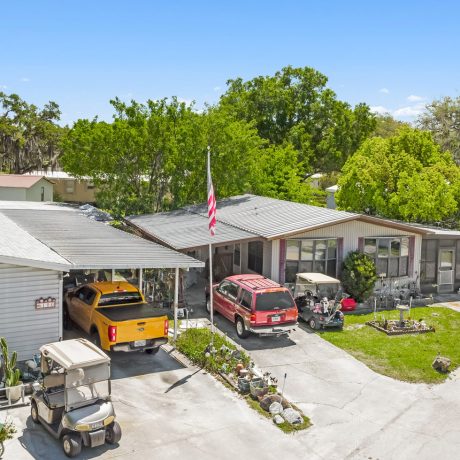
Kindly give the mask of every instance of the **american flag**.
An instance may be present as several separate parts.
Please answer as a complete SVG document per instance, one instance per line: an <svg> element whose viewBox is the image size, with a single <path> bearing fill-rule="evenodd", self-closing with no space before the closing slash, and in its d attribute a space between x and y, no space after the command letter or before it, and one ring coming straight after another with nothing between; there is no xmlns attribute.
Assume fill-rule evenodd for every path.
<svg viewBox="0 0 460 460"><path fill-rule="evenodd" d="M207 175L208 187L208 196L207 200L208 206L208 225L211 236L215 236L216 216L216 199L213 186L211 177L210 162L210 150L208 147Z"/></svg>

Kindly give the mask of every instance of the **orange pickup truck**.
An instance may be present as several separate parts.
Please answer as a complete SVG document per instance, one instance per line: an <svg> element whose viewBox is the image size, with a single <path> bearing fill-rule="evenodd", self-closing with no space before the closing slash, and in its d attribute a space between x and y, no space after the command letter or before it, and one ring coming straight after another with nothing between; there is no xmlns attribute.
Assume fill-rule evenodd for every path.
<svg viewBox="0 0 460 460"><path fill-rule="evenodd" d="M92 341L106 351L144 351L151 354L156 353L161 345L167 343L169 322L166 309L154 308L146 302L140 291L134 286L126 282L98 282L83 285L66 293L64 300L64 328L70 328L73 322L91 336Z"/></svg>

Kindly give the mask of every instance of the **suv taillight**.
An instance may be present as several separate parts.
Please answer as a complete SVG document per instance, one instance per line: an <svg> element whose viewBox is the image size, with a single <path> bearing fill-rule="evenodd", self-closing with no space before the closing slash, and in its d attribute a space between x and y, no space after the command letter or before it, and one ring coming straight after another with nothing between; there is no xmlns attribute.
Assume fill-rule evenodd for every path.
<svg viewBox="0 0 460 460"><path fill-rule="evenodd" d="M166 319L164 322L164 336L168 336L169 325L169 321Z"/></svg>
<svg viewBox="0 0 460 460"><path fill-rule="evenodd" d="M256 321L256 314L251 314L250 317L250 323L255 323Z"/></svg>
<svg viewBox="0 0 460 460"><path fill-rule="evenodd" d="M117 334L117 326L109 326L108 329L108 336L109 342L116 342Z"/></svg>

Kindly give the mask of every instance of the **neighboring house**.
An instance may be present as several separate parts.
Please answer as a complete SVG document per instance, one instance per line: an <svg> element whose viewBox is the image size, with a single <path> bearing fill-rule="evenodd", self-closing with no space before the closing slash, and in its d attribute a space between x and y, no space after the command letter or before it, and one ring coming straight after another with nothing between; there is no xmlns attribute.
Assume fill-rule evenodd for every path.
<svg viewBox="0 0 460 460"><path fill-rule="evenodd" d="M207 205L190 206L171 212L129 217L127 221L143 236L172 248L189 254L204 261L208 260L208 243L212 242L215 258L224 260L221 269L227 273L260 273L281 283L293 283L297 272L317 272L340 277L343 258L351 251L358 250L366 253L375 260L377 272L381 277L401 286L415 283L428 292L452 292L460 287L460 233L439 230L352 213L252 195L241 195L218 201L216 235L211 239L207 226ZM438 247L449 247L450 253L435 251L432 240L437 241ZM445 273L450 265L452 272L448 277Z"/></svg>
<svg viewBox="0 0 460 460"><path fill-rule="evenodd" d="M336 193L338 189L338 185L333 185L325 189L326 193L327 193L326 202L327 208L332 209L336 209L335 193Z"/></svg>
<svg viewBox="0 0 460 460"><path fill-rule="evenodd" d="M32 201L53 202L53 182L43 176L30 176L7 174L0 174L0 200L17 201Z"/></svg>
<svg viewBox="0 0 460 460"><path fill-rule="evenodd" d="M59 198L61 200L65 202L84 203L93 203L96 201L95 196L96 189L90 178L83 178L77 179L74 177L63 171L34 171L26 175L39 175L44 176L54 183L54 192Z"/></svg>

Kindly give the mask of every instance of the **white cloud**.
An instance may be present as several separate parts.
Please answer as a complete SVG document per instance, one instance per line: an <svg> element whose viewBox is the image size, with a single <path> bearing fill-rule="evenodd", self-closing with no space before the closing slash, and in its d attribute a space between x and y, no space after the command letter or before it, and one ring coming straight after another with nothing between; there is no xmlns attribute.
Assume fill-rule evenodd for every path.
<svg viewBox="0 0 460 460"><path fill-rule="evenodd" d="M220 86L216 86L213 88L214 92L218 92L222 89L221 88Z"/></svg>
<svg viewBox="0 0 460 460"><path fill-rule="evenodd" d="M386 88L382 88L378 91L385 94L389 94L391 92Z"/></svg>
<svg viewBox="0 0 460 460"><path fill-rule="evenodd" d="M381 106L371 106L370 109L371 112L377 114L381 115L383 114L390 113L391 111L385 107Z"/></svg>
<svg viewBox="0 0 460 460"><path fill-rule="evenodd" d="M402 107L394 111L393 114L396 117L415 117L419 115L423 112L425 108L425 104L423 103L419 103L411 106Z"/></svg>
<svg viewBox="0 0 460 460"><path fill-rule="evenodd" d="M420 96L415 95L411 95L407 97L407 100L411 102L417 102L425 100L425 98Z"/></svg>
<svg viewBox="0 0 460 460"><path fill-rule="evenodd" d="M27 77L23 77L19 80L22 82L30 82L30 79Z"/></svg>

